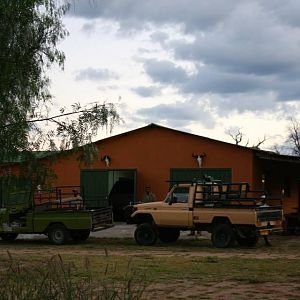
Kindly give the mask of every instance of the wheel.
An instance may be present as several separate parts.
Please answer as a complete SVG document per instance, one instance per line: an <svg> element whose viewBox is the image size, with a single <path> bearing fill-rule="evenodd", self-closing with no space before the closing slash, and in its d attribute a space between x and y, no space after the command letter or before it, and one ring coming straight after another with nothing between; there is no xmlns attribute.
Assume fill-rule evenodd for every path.
<svg viewBox="0 0 300 300"><path fill-rule="evenodd" d="M138 225L135 231L134 236L135 240L139 245L148 246L155 244L157 239L157 233L153 225L152 225L148 223L143 223L139 225Z"/></svg>
<svg viewBox="0 0 300 300"><path fill-rule="evenodd" d="M70 234L68 230L64 226L60 224L56 224L56 225L51 226L48 231L48 238L51 243L56 245L60 245L64 244L69 240L70 236Z"/></svg>
<svg viewBox="0 0 300 300"><path fill-rule="evenodd" d="M74 231L71 231L71 237L73 241L85 241L89 238L90 234L90 230L78 230Z"/></svg>
<svg viewBox="0 0 300 300"><path fill-rule="evenodd" d="M235 241L235 235L231 225L229 224L216 224L213 229L211 237L212 243L215 247L220 248L224 248L228 247L233 246L233 245Z"/></svg>
<svg viewBox="0 0 300 300"><path fill-rule="evenodd" d="M161 241L166 243L175 242L177 241L180 235L180 231L178 229L170 228L159 228L158 231L158 236Z"/></svg>
<svg viewBox="0 0 300 300"><path fill-rule="evenodd" d="M18 233L1 233L0 236L2 240L7 241L12 241L16 239L18 235Z"/></svg>

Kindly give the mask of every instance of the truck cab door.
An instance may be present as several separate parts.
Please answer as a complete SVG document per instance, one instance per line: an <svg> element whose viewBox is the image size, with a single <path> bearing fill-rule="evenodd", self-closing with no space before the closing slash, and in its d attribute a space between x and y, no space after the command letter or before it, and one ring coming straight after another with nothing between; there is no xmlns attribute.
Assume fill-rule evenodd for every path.
<svg viewBox="0 0 300 300"><path fill-rule="evenodd" d="M185 187L179 186L181 187L174 187L168 195L164 203L160 213L157 217L158 224L163 226L186 227L191 225L192 215L192 211L189 207L189 197L190 191L189 186Z"/></svg>

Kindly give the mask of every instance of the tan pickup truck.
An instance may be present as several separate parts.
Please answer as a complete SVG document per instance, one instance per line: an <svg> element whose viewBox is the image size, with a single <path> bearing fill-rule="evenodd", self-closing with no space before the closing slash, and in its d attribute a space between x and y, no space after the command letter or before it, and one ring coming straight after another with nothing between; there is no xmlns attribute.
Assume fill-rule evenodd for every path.
<svg viewBox="0 0 300 300"><path fill-rule="evenodd" d="M271 232L282 229L283 212L280 199L268 199L262 194L258 196L256 191L250 191L248 183L234 183L226 184L216 181L206 182L180 183L175 184L162 202L155 202L135 205L127 208L128 223L137 224L134 236L137 243L141 245L152 245L156 242L158 237L162 242L174 242L180 237L180 231L188 230L207 231L211 233L211 238L212 244L216 247L223 248L232 246L237 241L240 245L247 246L253 246L257 243L259 236L268 236Z"/></svg>

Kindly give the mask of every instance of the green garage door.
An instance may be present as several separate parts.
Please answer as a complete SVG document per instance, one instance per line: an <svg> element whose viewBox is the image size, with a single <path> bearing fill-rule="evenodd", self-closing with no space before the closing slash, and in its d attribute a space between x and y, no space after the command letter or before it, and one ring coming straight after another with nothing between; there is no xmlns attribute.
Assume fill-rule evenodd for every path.
<svg viewBox="0 0 300 300"><path fill-rule="evenodd" d="M170 180L173 181L191 181L202 180L205 175L207 176L211 176L214 180L220 180L225 183L227 183L231 182L232 175L231 173L231 169L229 168L176 168L172 168L170 171Z"/></svg>
<svg viewBox="0 0 300 300"><path fill-rule="evenodd" d="M82 191L80 192L84 195L85 203L88 208L96 208L105 207L109 206L108 199L108 172L105 170L81 170L81 177L80 179Z"/></svg>
<svg viewBox="0 0 300 300"><path fill-rule="evenodd" d="M130 169L109 170L93 169L89 169L85 170L81 170L80 187L81 185L81 193L84 197L87 208L98 208L102 207L113 206L114 211L119 210L123 213L123 207L135 201L136 179L136 170Z"/></svg>

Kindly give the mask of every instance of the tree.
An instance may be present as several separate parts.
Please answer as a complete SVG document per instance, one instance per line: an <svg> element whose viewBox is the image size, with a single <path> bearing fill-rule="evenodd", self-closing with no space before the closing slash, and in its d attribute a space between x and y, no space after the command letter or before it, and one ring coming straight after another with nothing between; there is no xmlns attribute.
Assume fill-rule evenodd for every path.
<svg viewBox="0 0 300 300"><path fill-rule="evenodd" d="M49 91L50 80L47 75L47 71L53 64L57 64L63 69L65 58L64 53L58 50L57 44L69 34L62 23L62 17L69 8L69 2L61 0L1 0L0 5L0 130L0 162L12 159L19 155L20 151L45 149L45 141L49 140L48 145L50 149L63 150L81 146L90 142L92 137L96 134L98 129L102 126L112 125L119 121L119 116L113 104L95 104L90 107L82 107L78 104L74 104L71 113L73 118L69 119L62 120L64 109L61 110L61 118L52 118L47 116L51 103L51 95ZM41 126L41 120L51 122L57 125L55 129L45 132ZM55 137L63 140L59 146L55 145ZM77 119L73 117L76 112Z"/></svg>
<svg viewBox="0 0 300 300"><path fill-rule="evenodd" d="M234 141L236 145L240 145L242 143L245 136L241 128L234 127L227 130L226 129L226 134L228 134ZM263 138L258 140L259 141L250 148L259 149L260 149L260 147L267 139L267 137L265 135ZM244 146L247 147L248 147L249 143L249 139L248 139Z"/></svg>
<svg viewBox="0 0 300 300"><path fill-rule="evenodd" d="M286 143L289 144L293 154L297 156L300 156L300 125L298 121L293 118L290 118L290 123L288 127L288 137Z"/></svg>
<svg viewBox="0 0 300 300"><path fill-rule="evenodd" d="M227 130L226 131L226 132L234 141L236 145L238 145L242 142L244 135L241 130L241 128L231 128ZM246 144L247 147L249 141L249 139Z"/></svg>
<svg viewBox="0 0 300 300"><path fill-rule="evenodd" d="M64 54L57 49L57 43L68 34L61 22L61 18L68 8L68 4L65 3L60 5L57 1L51 0L34 1L30 0L21 1L15 0L2 0L0 4L0 116L0 124L1 128L0 139L1 146L0 157L1 161L15 155L18 151L26 148L28 141L28 134L31 124L27 122L28 117L35 117L42 103L46 103L50 100L49 85L49 79L46 74L46 69L56 62L62 68L65 58ZM14 126L5 126L9 124L14 124Z"/></svg>
<svg viewBox="0 0 300 300"><path fill-rule="evenodd" d="M0 145L0 163L13 160L22 153L32 154L32 150L48 149L61 151L80 147L90 143L100 127L107 126L112 126L121 120L114 105L105 103L101 104L96 103L88 107L82 107L78 103L73 105L71 112L65 113L65 109L61 109L60 116L48 117L51 101L51 95L49 90L50 82L46 71L55 63L63 70L65 55L57 47L58 43L69 34L62 23L62 18L69 8L68 0L1 0L0 5ZM57 125L46 132L41 121Z"/></svg>

